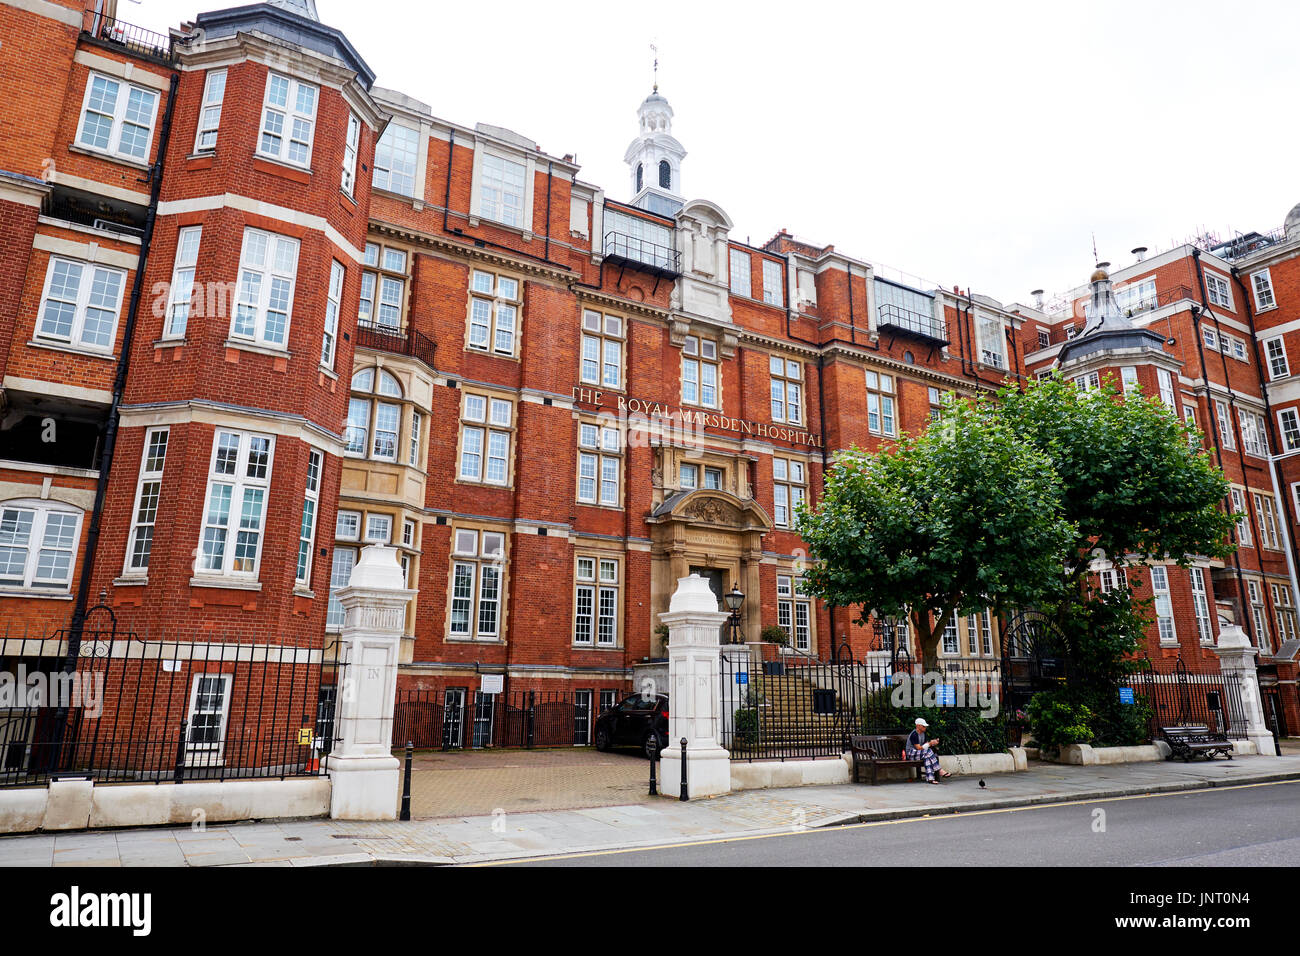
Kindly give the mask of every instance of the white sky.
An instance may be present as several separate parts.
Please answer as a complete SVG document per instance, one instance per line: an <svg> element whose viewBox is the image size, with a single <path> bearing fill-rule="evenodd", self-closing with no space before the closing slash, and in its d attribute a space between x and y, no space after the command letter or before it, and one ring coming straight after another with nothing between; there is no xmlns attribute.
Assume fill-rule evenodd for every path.
<svg viewBox="0 0 1300 956"><path fill-rule="evenodd" d="M635 108L651 89L651 42L659 45L660 89L675 109L673 133L685 145L684 193L716 202L735 220L734 237L760 244L780 229L951 287L957 284L1005 301L1029 302L1032 288L1058 293L1085 281L1093 266L1092 233L1101 259L1127 265L1135 245L1158 251L1208 229L1220 235L1277 228L1300 195L1294 171L1300 150L1300 123L1295 122L1295 37L1300 34L1300 5L1293 2L917 2L803 3L643 0L639 2L316 0L323 21L342 30L377 74L377 83L428 102L437 116L470 126L480 121L515 129L555 156L576 153L583 180L602 186L613 199L631 198L623 151L637 133ZM241 0L119 0L119 18L158 30Z"/></svg>

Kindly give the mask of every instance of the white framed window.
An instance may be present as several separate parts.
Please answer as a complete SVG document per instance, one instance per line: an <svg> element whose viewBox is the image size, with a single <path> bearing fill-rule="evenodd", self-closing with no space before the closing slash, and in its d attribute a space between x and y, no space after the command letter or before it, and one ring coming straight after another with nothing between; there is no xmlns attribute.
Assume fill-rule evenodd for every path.
<svg viewBox="0 0 1300 956"><path fill-rule="evenodd" d="M773 457L774 523L780 527L792 528L795 524L797 507L805 500L807 483L805 462L799 460Z"/></svg>
<svg viewBox="0 0 1300 956"><path fill-rule="evenodd" d="M1131 316L1156 308L1158 301L1156 294L1156 283L1154 277L1148 277L1131 283L1115 291L1115 302L1121 312Z"/></svg>
<svg viewBox="0 0 1300 956"><path fill-rule="evenodd" d="M420 133L416 130L390 122L376 146L374 161L372 185L376 188L414 198L417 176L417 167L420 149Z"/></svg>
<svg viewBox="0 0 1300 956"><path fill-rule="evenodd" d="M353 541L360 540L361 512L350 510L337 510L336 515L336 523L335 538Z"/></svg>
<svg viewBox="0 0 1300 956"><path fill-rule="evenodd" d="M958 655L960 651L957 617L953 613L945 622L942 634L942 653L946 655Z"/></svg>
<svg viewBox="0 0 1300 956"><path fill-rule="evenodd" d="M1154 565L1150 568L1155 609L1157 617L1159 639L1162 644L1176 644L1177 640L1167 570L1164 565Z"/></svg>
<svg viewBox="0 0 1300 956"><path fill-rule="evenodd" d="M1073 380L1077 387L1086 391L1092 391L1100 388L1100 379L1099 372L1094 371L1086 374L1075 377Z"/></svg>
<svg viewBox="0 0 1300 956"><path fill-rule="evenodd" d="M409 257L405 250L369 242L365 246L363 264L375 268L380 271L363 270L357 322L362 325L375 325L394 330L401 328Z"/></svg>
<svg viewBox="0 0 1300 956"><path fill-rule="evenodd" d="M1125 395L1136 393L1139 388L1138 376L1136 367L1121 367L1121 379L1122 389Z"/></svg>
<svg viewBox="0 0 1300 956"><path fill-rule="evenodd" d="M528 193L526 179L527 165L485 150L482 155L479 173L478 210L482 217L510 226L526 228L531 218L530 212L527 208Z"/></svg>
<svg viewBox="0 0 1300 956"><path fill-rule="evenodd" d="M413 410L412 413L409 437L408 458L408 465L415 467L422 467L421 446L423 417L421 413Z"/></svg>
<svg viewBox="0 0 1300 956"><path fill-rule="evenodd" d="M308 583L310 576L323 463L323 454L316 450L310 450L308 458L308 467L300 529L296 573L296 581L301 584Z"/></svg>
<svg viewBox="0 0 1300 956"><path fill-rule="evenodd" d="M719 382L719 366L717 356L717 346L715 341L694 336L686 336L683 347L682 372L682 400L684 404L720 409Z"/></svg>
<svg viewBox="0 0 1300 956"><path fill-rule="evenodd" d="M985 608L980 615L981 649L983 656L992 656L992 637L991 614L989 610Z"/></svg>
<svg viewBox="0 0 1300 956"><path fill-rule="evenodd" d="M1264 340L1264 345L1269 368L1270 380L1275 380L1289 375L1289 364L1282 336Z"/></svg>
<svg viewBox="0 0 1300 956"><path fill-rule="evenodd" d="M682 463L679 468L679 481L680 485L683 490L691 490L699 487L699 465L688 463Z"/></svg>
<svg viewBox="0 0 1300 956"><path fill-rule="evenodd" d="M584 383L620 390L623 384L623 353L625 330L623 317L616 315L605 314L595 310L584 309L582 319L580 380Z"/></svg>
<svg viewBox="0 0 1300 956"><path fill-rule="evenodd" d="M195 272L201 239L201 226L181 228L178 233L177 248L170 288L164 338L181 338L185 336L195 288Z"/></svg>
<svg viewBox="0 0 1300 956"><path fill-rule="evenodd" d="M366 524L365 543L390 544L392 535L392 516L385 514L372 514L367 515Z"/></svg>
<svg viewBox="0 0 1300 956"><path fill-rule="evenodd" d="M762 264L763 288L763 303L780 307L784 304L783 289L783 269L781 264L773 260L763 259Z"/></svg>
<svg viewBox="0 0 1300 956"><path fill-rule="evenodd" d="M617 428L602 426L586 422L579 422L578 451L577 501L584 503L615 507L620 504L621 436Z"/></svg>
<svg viewBox="0 0 1300 956"><path fill-rule="evenodd" d="M1298 634L1296 610L1292 598L1290 587L1271 582L1270 586L1278 629L1279 642L1283 642L1296 639Z"/></svg>
<svg viewBox="0 0 1300 956"><path fill-rule="evenodd" d="M403 394L400 382L392 374L381 368L371 367L353 373L345 431L345 454L354 457L369 457L376 460L396 462L398 450L398 434L402 406L397 402L384 401L383 397L401 399Z"/></svg>
<svg viewBox="0 0 1300 956"><path fill-rule="evenodd" d="M200 574L255 578L258 572L273 462L274 440L272 436L218 429L214 435L203 521L196 570Z"/></svg>
<svg viewBox="0 0 1300 956"><path fill-rule="evenodd" d="M513 429L513 403L504 399L466 392L462 402L459 468L459 480L505 486L509 483L511 450Z"/></svg>
<svg viewBox="0 0 1300 956"><path fill-rule="evenodd" d="M576 556L573 643L580 646L614 647L619 646L620 562L617 558L595 554Z"/></svg>
<svg viewBox="0 0 1300 956"><path fill-rule="evenodd" d="M452 558L451 597L449 608L449 635L453 638L485 640L498 640L500 636L503 594L503 577L505 562L505 533L461 528L453 532L454 545Z"/></svg>
<svg viewBox="0 0 1300 956"><path fill-rule="evenodd" d="M230 333L231 337L282 349L287 345L298 263L299 245L298 240L247 227L244 233L235 310Z"/></svg>
<svg viewBox="0 0 1300 956"><path fill-rule="evenodd" d="M39 318L35 330L36 339L50 340L96 351L112 352L125 283L126 274L123 270L52 256L49 263Z"/></svg>
<svg viewBox="0 0 1300 956"><path fill-rule="evenodd" d="M1207 270L1204 274L1208 298L1211 304L1232 310L1233 304L1231 293L1228 282L1222 277Z"/></svg>
<svg viewBox="0 0 1300 956"><path fill-rule="evenodd" d="M1224 450L1235 450L1237 446L1231 417L1228 408L1227 403L1221 400L1214 401L1217 422L1220 434L1220 440Z"/></svg>
<svg viewBox="0 0 1300 956"><path fill-rule="evenodd" d="M127 545L125 573L148 571L160 497L169 432L167 428L149 429L145 436L143 454L132 513L132 522Z"/></svg>
<svg viewBox="0 0 1300 956"><path fill-rule="evenodd" d="M341 171L341 190L350 197L354 197L355 191L357 154L359 147L360 121L355 114L349 113L344 152Z"/></svg>
<svg viewBox="0 0 1300 956"><path fill-rule="evenodd" d="M345 267L336 260L331 260L331 269L321 349L321 365L328 369L333 369L336 350L338 325L345 274Z"/></svg>
<svg viewBox="0 0 1300 956"><path fill-rule="evenodd" d="M1044 349L1050 347L1051 343L1049 330L1041 328L1037 330L1037 341L1039 349Z"/></svg>
<svg viewBox="0 0 1300 956"><path fill-rule="evenodd" d="M214 150L217 142L221 114L227 75L225 68L207 71L199 116L195 145L195 153Z"/></svg>
<svg viewBox="0 0 1300 956"><path fill-rule="evenodd" d="M1298 417L1296 409L1285 409L1277 412L1284 447L1287 452L1300 451L1300 417Z"/></svg>
<svg viewBox="0 0 1300 956"><path fill-rule="evenodd" d="M1252 496L1254 501L1262 547L1271 550L1281 550L1277 518L1272 495L1264 493L1254 492Z"/></svg>
<svg viewBox="0 0 1300 956"><path fill-rule="evenodd" d="M521 299L521 282L515 278L476 269L471 274L467 348L513 357L516 353Z"/></svg>
<svg viewBox="0 0 1300 956"><path fill-rule="evenodd" d="M1251 617L1258 646L1266 653L1270 653L1272 649L1270 630L1268 626L1268 618L1262 582L1247 577L1248 599Z"/></svg>
<svg viewBox="0 0 1300 956"><path fill-rule="evenodd" d="M1243 515L1236 521L1236 529L1239 545L1245 547L1251 547L1253 543L1249 511L1247 509L1244 490L1233 486L1230 490L1230 496L1233 512Z"/></svg>
<svg viewBox="0 0 1300 956"><path fill-rule="evenodd" d="M1255 413L1239 409L1238 414L1242 437L1242 446L1244 451L1252 456L1264 458L1268 456L1267 438L1264 417Z"/></svg>
<svg viewBox="0 0 1300 956"><path fill-rule="evenodd" d="M1213 639L1204 569L1199 567L1193 567L1189 569L1192 590L1193 604L1201 644L1213 644Z"/></svg>
<svg viewBox="0 0 1300 956"><path fill-rule="evenodd" d="M406 519L403 522L402 543L404 547L413 548L417 547L417 524L414 520Z"/></svg>
<svg viewBox="0 0 1300 956"><path fill-rule="evenodd" d="M777 597L778 625L787 633L793 647L801 651L811 650L811 602L799 594L799 579L794 576L777 574Z"/></svg>
<svg viewBox="0 0 1300 956"><path fill-rule="evenodd" d="M782 422L797 425L802 425L802 363L771 354L769 361L771 414L773 422Z"/></svg>
<svg viewBox="0 0 1300 956"><path fill-rule="evenodd" d="M723 476L722 470L717 468L705 467L704 472L704 487L707 489L713 489L720 490L722 486Z"/></svg>
<svg viewBox="0 0 1300 956"><path fill-rule="evenodd" d="M77 141L78 145L100 152L144 162L148 161L159 94L154 90L129 84L124 81L91 72L83 104Z"/></svg>
<svg viewBox="0 0 1300 956"><path fill-rule="evenodd" d="M205 760L221 760L224 747L230 700L230 689L233 678L230 674L205 674L194 675L188 714L188 726L187 749L191 754L202 753Z"/></svg>
<svg viewBox="0 0 1300 956"><path fill-rule="evenodd" d="M992 315L980 315L978 323L981 351L981 359L984 364L1001 369L1006 368L1005 347L1005 338L1002 321L999 317Z"/></svg>
<svg viewBox="0 0 1300 956"><path fill-rule="evenodd" d="M1215 330L1207 325L1202 327L1203 340L1206 347L1212 350L1218 350L1218 338Z"/></svg>
<svg viewBox="0 0 1300 956"><path fill-rule="evenodd" d="M1271 280L1270 270L1264 269L1251 275L1251 282L1254 296L1256 311L1263 311L1275 307L1276 303Z"/></svg>
<svg viewBox="0 0 1300 956"><path fill-rule="evenodd" d="M896 432L895 399L893 394L895 389L893 376L868 369L865 373L867 408L867 423L869 431L878 435L894 436Z"/></svg>
<svg viewBox="0 0 1300 956"><path fill-rule="evenodd" d="M265 92L258 152L262 156L304 167L310 166L318 97L318 87L276 72L269 72Z"/></svg>
<svg viewBox="0 0 1300 956"><path fill-rule="evenodd" d="M750 254L742 250L736 249L731 249L729 258L730 272L730 290L732 294L741 295L748 297L752 297L751 259Z"/></svg>
<svg viewBox="0 0 1300 956"><path fill-rule="evenodd" d="M344 610L337 596L337 591L348 585L352 571L358 559L358 549L349 547L340 547L336 546L333 551L330 584L330 591L327 610L326 627L327 631L340 631L344 623Z"/></svg>
<svg viewBox="0 0 1300 956"><path fill-rule="evenodd" d="M1099 572L1099 579L1102 593L1109 593L1118 589L1119 585L1118 580L1118 571L1112 568L1110 569L1104 569Z"/></svg>
<svg viewBox="0 0 1300 956"><path fill-rule="evenodd" d="M75 551L79 538L82 512L66 505L51 501L15 500L0 505L0 587L52 592L65 592L70 589L75 558Z"/></svg>
<svg viewBox="0 0 1300 956"><path fill-rule="evenodd" d="M937 387L929 386L927 390L928 401L930 406L930 417L931 421L937 421L941 418L943 407L945 400L945 392Z"/></svg>
<svg viewBox="0 0 1300 956"><path fill-rule="evenodd" d="M1176 396L1171 373L1165 369L1157 369L1158 384L1161 401L1168 407L1172 409L1176 407Z"/></svg>

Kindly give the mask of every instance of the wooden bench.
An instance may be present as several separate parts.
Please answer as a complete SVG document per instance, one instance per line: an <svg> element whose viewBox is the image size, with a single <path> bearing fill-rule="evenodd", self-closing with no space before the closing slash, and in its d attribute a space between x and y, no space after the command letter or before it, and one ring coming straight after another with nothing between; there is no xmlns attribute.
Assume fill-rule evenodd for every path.
<svg viewBox="0 0 1300 956"><path fill-rule="evenodd" d="M860 770L868 764L871 769L871 782L873 786L877 783L879 767L895 767L916 768L915 780L920 780L923 761L919 759L909 760L904 757L907 735L855 735L850 738L850 744L853 760L853 783L859 783Z"/></svg>
<svg viewBox="0 0 1300 956"><path fill-rule="evenodd" d="M1211 732L1206 725L1180 725L1160 728L1161 735L1171 748L1171 753L1167 759L1171 760L1175 757L1180 757L1186 762L1202 754L1211 760L1217 752L1225 754L1230 761L1232 757L1232 745L1223 733Z"/></svg>

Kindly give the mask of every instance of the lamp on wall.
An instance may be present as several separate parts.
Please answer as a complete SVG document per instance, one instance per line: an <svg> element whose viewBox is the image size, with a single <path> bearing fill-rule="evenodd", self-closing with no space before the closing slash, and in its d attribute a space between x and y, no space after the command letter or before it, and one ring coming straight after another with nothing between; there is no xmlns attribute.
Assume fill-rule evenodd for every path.
<svg viewBox="0 0 1300 956"><path fill-rule="evenodd" d="M731 613L730 622L732 634L730 643L735 644L743 643L740 633L740 610L746 596L734 584L732 590L723 596L724 602Z"/></svg>

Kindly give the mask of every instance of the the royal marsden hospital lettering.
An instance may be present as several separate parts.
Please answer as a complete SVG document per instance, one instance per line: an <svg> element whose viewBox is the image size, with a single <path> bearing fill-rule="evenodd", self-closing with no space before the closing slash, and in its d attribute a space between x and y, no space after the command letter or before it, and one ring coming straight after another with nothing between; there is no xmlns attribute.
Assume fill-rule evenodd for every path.
<svg viewBox="0 0 1300 956"><path fill-rule="evenodd" d="M643 416L651 422L665 422L698 427L710 427L780 441L819 447L822 443L820 437L805 431L761 422L750 421L704 411L673 406L663 403L627 397L619 395L616 400L616 411L622 415ZM577 386L572 389L574 402L604 408L604 391Z"/></svg>

